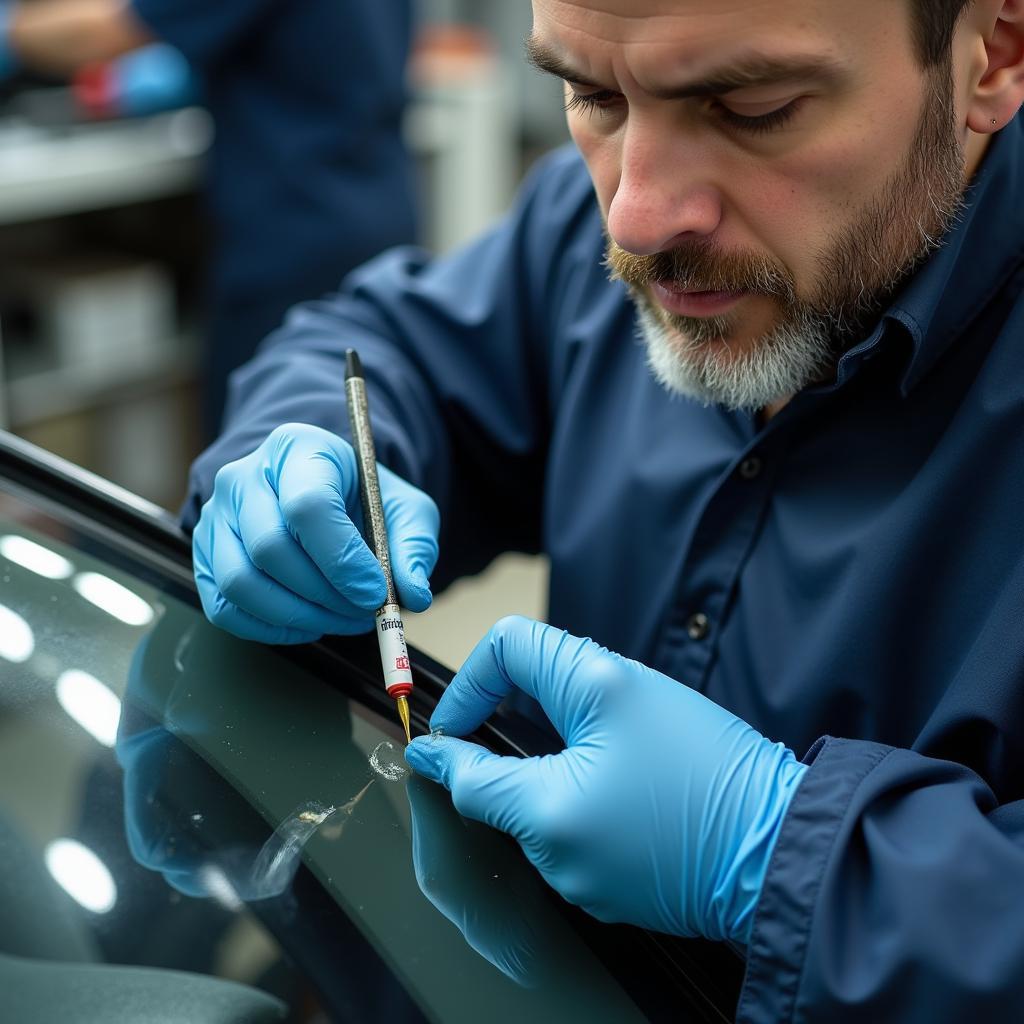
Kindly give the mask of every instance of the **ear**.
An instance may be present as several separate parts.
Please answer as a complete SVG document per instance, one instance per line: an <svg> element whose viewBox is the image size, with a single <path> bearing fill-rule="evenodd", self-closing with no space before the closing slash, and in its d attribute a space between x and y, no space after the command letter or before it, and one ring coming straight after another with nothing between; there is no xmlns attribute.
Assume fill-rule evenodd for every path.
<svg viewBox="0 0 1024 1024"><path fill-rule="evenodd" d="M979 42L984 48L986 64L970 99L967 121L969 128L979 134L991 134L1005 127L1014 117L1024 102L1024 0L991 0L977 5L976 13L981 20L981 35Z"/></svg>

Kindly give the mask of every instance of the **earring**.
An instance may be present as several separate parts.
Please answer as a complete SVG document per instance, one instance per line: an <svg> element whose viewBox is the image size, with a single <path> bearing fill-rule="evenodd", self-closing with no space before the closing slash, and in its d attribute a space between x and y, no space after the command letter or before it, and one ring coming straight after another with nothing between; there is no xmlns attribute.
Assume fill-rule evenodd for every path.
<svg viewBox="0 0 1024 1024"><path fill-rule="evenodd" d="M992 126L993 125L995 125L999 122L996 121L998 120L994 118L991 121Z"/></svg>

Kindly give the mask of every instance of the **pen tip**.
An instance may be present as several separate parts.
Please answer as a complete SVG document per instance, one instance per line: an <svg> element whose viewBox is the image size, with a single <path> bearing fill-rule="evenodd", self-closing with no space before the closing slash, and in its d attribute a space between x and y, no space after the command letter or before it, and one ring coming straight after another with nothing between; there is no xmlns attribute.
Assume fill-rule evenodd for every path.
<svg viewBox="0 0 1024 1024"><path fill-rule="evenodd" d="M407 697L397 697L397 704L398 713L404 728L407 744L411 742L410 714Z"/></svg>
<svg viewBox="0 0 1024 1024"><path fill-rule="evenodd" d="M346 379L353 377L362 377L363 373L360 359L357 352L350 347L346 352Z"/></svg>

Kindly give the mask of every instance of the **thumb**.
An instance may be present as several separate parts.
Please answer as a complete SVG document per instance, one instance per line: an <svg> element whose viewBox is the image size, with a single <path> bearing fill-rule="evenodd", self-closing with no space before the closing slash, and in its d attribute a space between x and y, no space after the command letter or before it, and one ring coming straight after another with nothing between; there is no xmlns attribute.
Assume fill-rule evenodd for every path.
<svg viewBox="0 0 1024 1024"><path fill-rule="evenodd" d="M536 759L498 756L473 743L447 736L421 737L414 739L406 749L406 761L415 771L449 789L456 809L465 816L482 822L509 834L518 840L522 830L521 811L534 802Z"/></svg>

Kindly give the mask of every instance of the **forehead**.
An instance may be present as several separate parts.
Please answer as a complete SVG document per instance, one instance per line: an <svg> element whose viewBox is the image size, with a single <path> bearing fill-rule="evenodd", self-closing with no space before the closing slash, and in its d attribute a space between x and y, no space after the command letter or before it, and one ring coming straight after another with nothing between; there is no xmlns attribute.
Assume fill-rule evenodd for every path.
<svg viewBox="0 0 1024 1024"><path fill-rule="evenodd" d="M617 60L623 56L653 61L666 58L696 66L728 58L730 52L755 48L769 53L794 51L854 59L877 54L880 45L890 55L896 42L911 54L910 0L650 0L533 0L534 37L545 44L586 60Z"/></svg>

